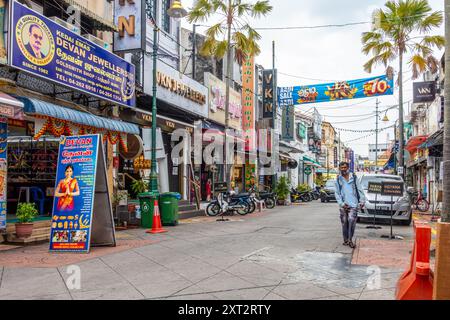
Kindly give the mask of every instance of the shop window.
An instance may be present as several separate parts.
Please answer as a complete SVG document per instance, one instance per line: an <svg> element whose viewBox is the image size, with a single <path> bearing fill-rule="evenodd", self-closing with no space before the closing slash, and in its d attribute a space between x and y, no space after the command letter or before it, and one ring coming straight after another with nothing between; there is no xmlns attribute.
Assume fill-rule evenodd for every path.
<svg viewBox="0 0 450 320"><path fill-rule="evenodd" d="M161 10L162 8L161 17L161 26L164 31L168 33L170 33L170 17L167 12L170 7L170 0L162 0Z"/></svg>

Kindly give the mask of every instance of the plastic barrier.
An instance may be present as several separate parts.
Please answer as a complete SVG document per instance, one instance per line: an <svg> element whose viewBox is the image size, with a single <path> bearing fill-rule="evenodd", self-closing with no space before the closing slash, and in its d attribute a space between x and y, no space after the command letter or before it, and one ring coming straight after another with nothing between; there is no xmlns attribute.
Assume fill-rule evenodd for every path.
<svg viewBox="0 0 450 320"><path fill-rule="evenodd" d="M430 255L431 233L431 227L425 222L414 222L415 234L415 240L409 268L400 278L397 284L396 297L397 300L432 300L433 288L433 284L432 273L430 267Z"/></svg>

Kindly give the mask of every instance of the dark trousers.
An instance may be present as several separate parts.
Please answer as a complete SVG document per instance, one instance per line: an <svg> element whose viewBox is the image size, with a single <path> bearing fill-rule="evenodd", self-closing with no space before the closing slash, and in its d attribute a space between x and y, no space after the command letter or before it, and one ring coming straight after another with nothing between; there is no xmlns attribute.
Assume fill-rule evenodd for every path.
<svg viewBox="0 0 450 320"><path fill-rule="evenodd" d="M340 218L341 220L343 237L344 241L351 240L353 239L355 228L356 226L358 209L356 208L349 208L347 211L342 208L340 210Z"/></svg>

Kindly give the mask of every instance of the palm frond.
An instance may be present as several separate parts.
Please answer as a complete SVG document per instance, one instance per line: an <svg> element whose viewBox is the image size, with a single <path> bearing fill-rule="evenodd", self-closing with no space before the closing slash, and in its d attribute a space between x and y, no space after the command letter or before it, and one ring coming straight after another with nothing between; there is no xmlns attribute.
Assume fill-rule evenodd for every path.
<svg viewBox="0 0 450 320"><path fill-rule="evenodd" d="M268 0L261 0L263 1L258 1L254 4L250 14L251 14L251 16L258 18L262 16L264 16L271 12L273 8Z"/></svg>
<svg viewBox="0 0 450 320"><path fill-rule="evenodd" d="M423 56L419 54L416 54L412 56L408 63L412 65L413 73L412 78L413 80L417 79L419 75L427 70L427 61Z"/></svg>
<svg viewBox="0 0 450 320"><path fill-rule="evenodd" d="M421 44L430 47L436 46L439 50L445 47L445 37L437 35L433 36L426 36L422 38Z"/></svg>
<svg viewBox="0 0 450 320"><path fill-rule="evenodd" d="M432 13L420 21L419 28L420 32L428 32L435 28L439 27L442 24L443 20L443 16L441 12L436 11Z"/></svg>
<svg viewBox="0 0 450 320"><path fill-rule="evenodd" d="M188 14L187 19L189 23L202 22L206 21L216 10L215 9L214 1L215 2L218 0L196 0L193 7Z"/></svg>
<svg viewBox="0 0 450 320"><path fill-rule="evenodd" d="M206 30L206 36L211 38L215 38L216 39L219 35L223 34L223 23L221 22L218 23L210 27Z"/></svg>

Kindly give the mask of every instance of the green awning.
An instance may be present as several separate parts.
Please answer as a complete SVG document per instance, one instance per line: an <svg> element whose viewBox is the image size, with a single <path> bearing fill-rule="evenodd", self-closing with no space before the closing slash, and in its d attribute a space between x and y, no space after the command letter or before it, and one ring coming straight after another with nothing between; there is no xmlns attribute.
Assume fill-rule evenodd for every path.
<svg viewBox="0 0 450 320"><path fill-rule="evenodd" d="M303 156L303 161L307 164L319 167L321 167L321 164L317 162L317 161L313 159L308 157L309 156Z"/></svg>

